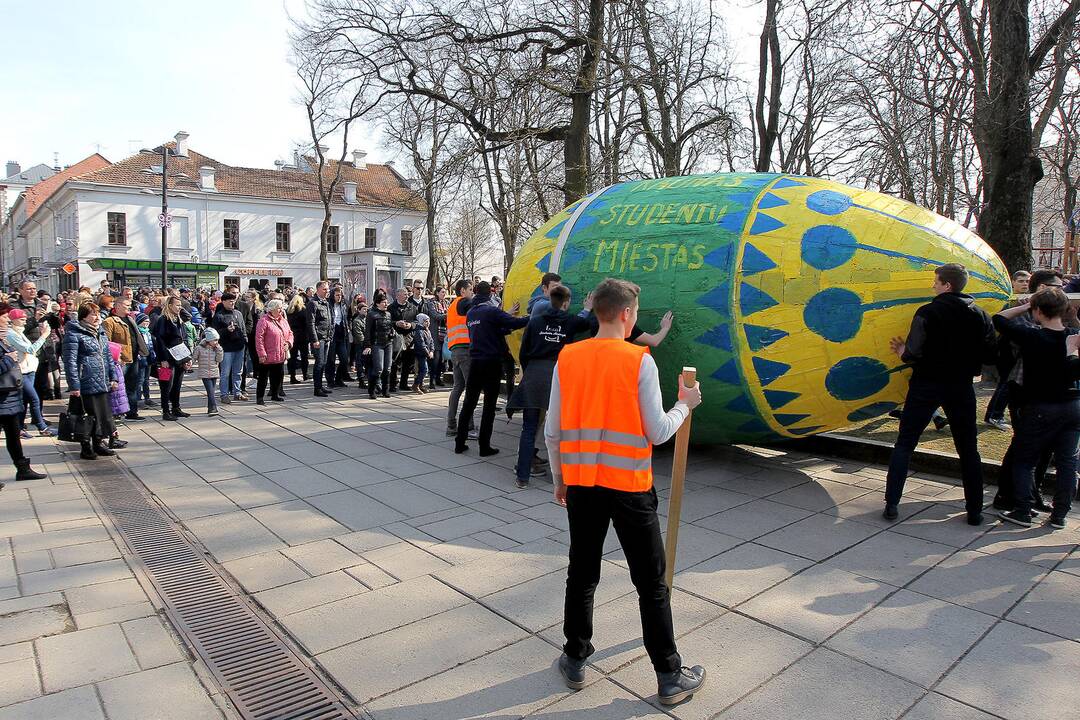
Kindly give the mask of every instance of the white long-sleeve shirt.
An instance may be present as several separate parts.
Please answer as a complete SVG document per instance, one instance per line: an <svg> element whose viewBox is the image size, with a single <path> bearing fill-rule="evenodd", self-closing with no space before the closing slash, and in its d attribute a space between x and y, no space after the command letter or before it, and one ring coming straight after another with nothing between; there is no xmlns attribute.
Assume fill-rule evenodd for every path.
<svg viewBox="0 0 1080 720"><path fill-rule="evenodd" d="M677 430L689 414L689 407L681 401L676 402L670 411L664 412L663 408L657 367L651 355L644 354L640 365L638 381L638 397L642 423L647 439L653 444L660 444L668 440ZM560 452L561 430L561 397L557 363L553 371L550 397L544 433L552 474L558 480L561 476L561 459Z"/></svg>

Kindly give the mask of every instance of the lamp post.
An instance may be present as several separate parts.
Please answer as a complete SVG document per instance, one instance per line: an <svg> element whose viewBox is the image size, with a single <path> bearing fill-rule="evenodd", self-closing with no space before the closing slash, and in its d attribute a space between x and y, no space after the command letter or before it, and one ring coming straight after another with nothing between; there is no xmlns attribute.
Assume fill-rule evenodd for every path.
<svg viewBox="0 0 1080 720"><path fill-rule="evenodd" d="M180 154L163 143L161 147L161 213L159 217L159 224L161 228L161 288L163 293L167 287L168 241L169 218L168 211L167 182L168 174L168 160L169 156L182 157L187 155ZM155 150L143 149L139 152L149 154L156 154ZM155 171L151 168L143 171L152 173ZM178 173L176 177L184 177L183 173Z"/></svg>

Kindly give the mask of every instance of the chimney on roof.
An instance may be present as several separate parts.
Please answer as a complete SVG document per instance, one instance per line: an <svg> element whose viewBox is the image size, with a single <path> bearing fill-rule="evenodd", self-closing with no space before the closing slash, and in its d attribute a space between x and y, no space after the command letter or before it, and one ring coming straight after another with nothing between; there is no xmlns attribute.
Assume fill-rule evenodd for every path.
<svg viewBox="0 0 1080 720"><path fill-rule="evenodd" d="M285 165L284 161L280 160L275 160L274 163L275 167L278 171L283 169Z"/></svg>
<svg viewBox="0 0 1080 720"><path fill-rule="evenodd" d="M356 148L352 153L353 157L353 164L356 169L366 169L366 152Z"/></svg>
<svg viewBox="0 0 1080 720"><path fill-rule="evenodd" d="M200 186L202 190L211 191L216 191L215 178L215 168L208 166L199 167L200 181Z"/></svg>
<svg viewBox="0 0 1080 720"><path fill-rule="evenodd" d="M18 175L21 171L21 167L19 163L15 161L7 161L5 173L5 177L8 177Z"/></svg>
<svg viewBox="0 0 1080 720"><path fill-rule="evenodd" d="M347 204L357 204L357 183L353 181L348 181L343 184L344 190L344 199Z"/></svg>
<svg viewBox="0 0 1080 720"><path fill-rule="evenodd" d="M180 156L187 156L188 152L188 148L187 141L190 136L187 132L182 130L177 132L174 137L176 145L175 150L176 154Z"/></svg>

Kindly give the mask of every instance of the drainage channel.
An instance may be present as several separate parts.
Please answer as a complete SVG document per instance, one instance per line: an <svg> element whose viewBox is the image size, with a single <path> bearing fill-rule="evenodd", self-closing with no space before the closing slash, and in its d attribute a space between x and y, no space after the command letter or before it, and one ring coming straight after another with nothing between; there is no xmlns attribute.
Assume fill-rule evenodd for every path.
<svg viewBox="0 0 1080 720"><path fill-rule="evenodd" d="M186 539L174 522L154 503L142 483L114 463L103 462L78 469L130 551L129 557L159 593L170 619L207 666L244 720L357 720L338 695L310 669L260 616L247 599L236 592L208 559Z"/></svg>

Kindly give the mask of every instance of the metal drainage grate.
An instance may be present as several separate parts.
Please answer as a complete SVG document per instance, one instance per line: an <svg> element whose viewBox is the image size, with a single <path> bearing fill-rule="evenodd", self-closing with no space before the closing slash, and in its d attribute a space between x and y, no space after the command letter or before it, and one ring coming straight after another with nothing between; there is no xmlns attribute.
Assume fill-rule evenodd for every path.
<svg viewBox="0 0 1080 720"><path fill-rule="evenodd" d="M356 716L344 705L339 697L304 663L260 617L246 599L236 593L211 564L181 533L169 517L152 501L143 485L113 463L98 463L80 471L130 550L134 559L163 600L168 616L209 668L245 720L356 720Z"/></svg>

